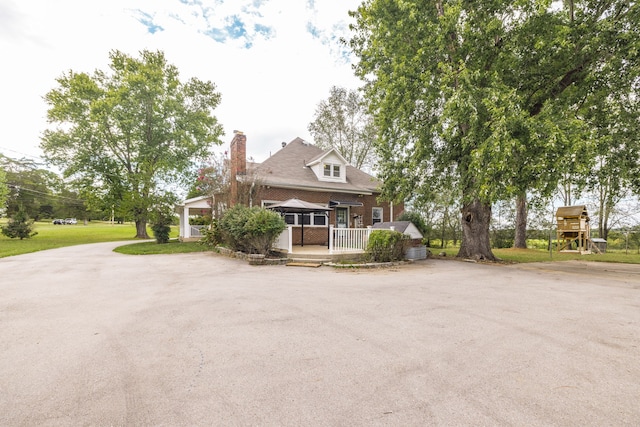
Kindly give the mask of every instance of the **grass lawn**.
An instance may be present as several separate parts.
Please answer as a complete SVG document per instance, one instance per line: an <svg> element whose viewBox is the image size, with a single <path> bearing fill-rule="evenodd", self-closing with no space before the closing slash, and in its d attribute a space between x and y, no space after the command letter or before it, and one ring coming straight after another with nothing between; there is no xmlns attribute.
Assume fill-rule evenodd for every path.
<svg viewBox="0 0 640 427"><path fill-rule="evenodd" d="M29 239L12 239L0 234L0 258L50 249L81 244L115 241L135 240L136 229L134 223L118 224L111 224L107 222L91 221L86 226L81 223L74 225L54 225L50 222L38 222L34 224L34 230L39 234ZM178 231L176 226L171 233L171 237L177 237ZM147 233L152 236L150 228ZM1 223L6 224L6 218Z"/></svg>
<svg viewBox="0 0 640 427"><path fill-rule="evenodd" d="M124 254L137 255L162 254L187 253L196 252L205 252L210 250L209 248L196 242L181 242L177 240L171 240L166 244L158 244L155 242L143 242L124 245L117 248L113 251Z"/></svg>
<svg viewBox="0 0 640 427"><path fill-rule="evenodd" d="M494 255L506 262L524 263L529 262L538 262L561 261L576 260L587 261L604 262L625 263L640 264L640 254L630 250L628 254L621 250L609 250L603 254L597 254L583 255L576 253L559 253L555 251L551 254L548 250L530 249L492 249ZM432 254L436 255L442 251L446 252L447 257L455 257L458 252L458 248L449 248L445 249L431 248Z"/></svg>

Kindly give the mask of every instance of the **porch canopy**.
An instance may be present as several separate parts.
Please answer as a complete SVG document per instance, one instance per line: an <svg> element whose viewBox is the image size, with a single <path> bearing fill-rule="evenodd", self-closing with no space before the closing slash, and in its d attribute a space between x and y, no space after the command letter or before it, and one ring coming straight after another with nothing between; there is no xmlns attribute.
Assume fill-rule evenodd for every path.
<svg viewBox="0 0 640 427"><path fill-rule="evenodd" d="M279 212L283 214L292 213L301 214L303 217L301 223L301 246L304 246L304 214L315 213L325 213L334 210L314 203L301 200L296 198L293 198L288 200L268 206L269 209ZM329 226L329 221L327 221L327 229Z"/></svg>

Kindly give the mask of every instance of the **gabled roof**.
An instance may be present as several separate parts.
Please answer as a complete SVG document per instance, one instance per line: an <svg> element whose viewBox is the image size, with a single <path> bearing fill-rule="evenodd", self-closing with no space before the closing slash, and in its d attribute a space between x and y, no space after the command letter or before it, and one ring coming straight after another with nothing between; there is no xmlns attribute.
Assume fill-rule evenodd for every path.
<svg viewBox="0 0 640 427"><path fill-rule="evenodd" d="M190 209L211 209L211 204L212 196L200 196L189 199L174 207L176 212L181 212L185 209L189 210Z"/></svg>
<svg viewBox="0 0 640 427"><path fill-rule="evenodd" d="M330 154L333 153L337 156L344 165L348 165L348 162L344 158L335 148L331 148L331 149L325 151L320 154L307 162L307 166L311 166L316 164L319 163Z"/></svg>
<svg viewBox="0 0 640 427"><path fill-rule="evenodd" d="M579 205L575 206L566 206L557 208L556 217L574 218L583 217L588 218L587 209L586 205Z"/></svg>
<svg viewBox="0 0 640 427"><path fill-rule="evenodd" d="M346 182L333 182L319 181L314 172L308 166L310 162L320 160L335 149L331 149L326 151L299 138L298 137L260 164L248 165L257 178L265 185L284 188L293 188L314 191L341 192L368 195L379 191L380 183L376 178L350 165L346 165Z"/></svg>
<svg viewBox="0 0 640 427"><path fill-rule="evenodd" d="M391 229L392 226L395 231L411 236L413 238L423 238L422 234L412 222L408 221L393 221L391 222L380 222L373 225L372 229Z"/></svg>

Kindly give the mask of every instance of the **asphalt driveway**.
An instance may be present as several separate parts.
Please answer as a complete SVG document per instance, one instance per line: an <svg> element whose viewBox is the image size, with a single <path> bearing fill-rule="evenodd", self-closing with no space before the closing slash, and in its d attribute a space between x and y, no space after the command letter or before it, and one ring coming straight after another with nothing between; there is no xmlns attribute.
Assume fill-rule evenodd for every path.
<svg viewBox="0 0 640 427"><path fill-rule="evenodd" d="M581 426L640 425L640 266L576 263L501 266L431 260L391 269L344 271L277 266L251 267L244 262L210 254L130 256L110 252L117 242L66 248L0 259L0 426L68 425L151 426L419 426L430 425Z"/></svg>

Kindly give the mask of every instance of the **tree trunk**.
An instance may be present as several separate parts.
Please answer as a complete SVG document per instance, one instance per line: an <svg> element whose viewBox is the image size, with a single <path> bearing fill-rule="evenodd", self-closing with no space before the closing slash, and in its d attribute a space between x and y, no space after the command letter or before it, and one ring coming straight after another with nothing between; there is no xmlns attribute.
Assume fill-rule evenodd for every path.
<svg viewBox="0 0 640 427"><path fill-rule="evenodd" d="M144 239L148 239L150 238L147 232L146 227L147 223L146 220L137 220L135 221L136 227L136 238Z"/></svg>
<svg viewBox="0 0 640 427"><path fill-rule="evenodd" d="M461 246L457 256L463 258L478 260L485 260L496 261L497 259L491 251L490 238L491 205L487 204L476 199L471 202L463 204L461 211L462 216L461 220L462 238Z"/></svg>
<svg viewBox="0 0 640 427"><path fill-rule="evenodd" d="M517 196L516 201L516 209L515 232L514 244L513 245L514 248L525 249L527 248L526 238L527 224L527 201L526 194L522 194Z"/></svg>
<svg viewBox="0 0 640 427"><path fill-rule="evenodd" d="M448 213L448 209L446 207L443 213L442 223L441 234L441 249L444 249L445 247L446 229L446 225Z"/></svg>

